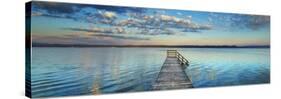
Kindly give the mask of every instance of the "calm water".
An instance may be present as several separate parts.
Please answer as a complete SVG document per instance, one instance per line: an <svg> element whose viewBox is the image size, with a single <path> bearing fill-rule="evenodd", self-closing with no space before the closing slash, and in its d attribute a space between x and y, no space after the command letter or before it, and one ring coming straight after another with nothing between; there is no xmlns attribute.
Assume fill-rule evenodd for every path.
<svg viewBox="0 0 281 99"><path fill-rule="evenodd" d="M145 91L152 90L152 85L155 80L166 57L166 50L169 48L32 48L32 82L32 91L33 97L54 96L79 95L120 92ZM224 86L227 85L254 84L265 83L269 83L270 79L270 52L268 48L263 49L229 48L178 48L177 50L190 61L190 66L186 69L186 73L191 77L194 87Z"/></svg>

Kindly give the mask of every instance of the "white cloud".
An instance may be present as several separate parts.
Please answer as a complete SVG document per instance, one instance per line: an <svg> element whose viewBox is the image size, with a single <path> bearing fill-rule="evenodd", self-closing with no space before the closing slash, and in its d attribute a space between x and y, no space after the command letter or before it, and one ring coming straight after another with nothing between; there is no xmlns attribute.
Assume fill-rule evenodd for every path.
<svg viewBox="0 0 281 99"><path fill-rule="evenodd" d="M160 15L161 22L162 21L172 21L176 18L174 16L162 15Z"/></svg>
<svg viewBox="0 0 281 99"><path fill-rule="evenodd" d="M172 29L176 29L180 31L184 31L188 30L191 32L196 32L200 30L207 30L211 29L211 25L205 24L199 24L192 22L191 18L193 17L191 16L187 16L184 18L163 14L144 15L140 14L132 13L128 13L126 14L132 16L128 18L120 21L117 21L116 25L120 27L130 27L125 29L135 28L139 30L138 32L141 34L150 35L154 35L169 34L167 35L173 34L177 34L175 33L168 33L170 32L174 32L170 30ZM117 30L117 32L122 30L120 29L115 29Z"/></svg>
<svg viewBox="0 0 281 99"><path fill-rule="evenodd" d="M43 15L43 13L39 12L33 12L32 11L31 16L39 16Z"/></svg>
<svg viewBox="0 0 281 99"><path fill-rule="evenodd" d="M101 10L97 10L98 15L97 13L98 17L100 17L106 19L112 20L117 18L117 14L114 12L107 11Z"/></svg>
<svg viewBox="0 0 281 99"><path fill-rule="evenodd" d="M115 28L117 33L125 33L125 29L121 27L117 27Z"/></svg>
<svg viewBox="0 0 281 99"><path fill-rule="evenodd" d="M109 12L107 11L103 13L103 16L106 18L111 19L116 18L116 14L113 12Z"/></svg>

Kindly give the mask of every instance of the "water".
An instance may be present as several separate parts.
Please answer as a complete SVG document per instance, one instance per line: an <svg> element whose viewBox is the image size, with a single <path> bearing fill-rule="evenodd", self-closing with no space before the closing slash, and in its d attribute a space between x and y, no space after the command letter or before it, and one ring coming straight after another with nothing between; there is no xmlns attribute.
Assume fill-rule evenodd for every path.
<svg viewBox="0 0 281 99"><path fill-rule="evenodd" d="M32 48L32 63L31 70L32 93L33 97L56 96L81 95L123 92L145 91L152 90L151 87L155 80L166 57L166 50L170 48L47 48ZM227 85L255 84L264 83L269 83L270 79L270 54L269 49L257 49L251 48L249 49L243 48L177 48L172 48L177 50L190 61L190 66L186 69L186 73L191 77L194 87L226 86Z"/></svg>

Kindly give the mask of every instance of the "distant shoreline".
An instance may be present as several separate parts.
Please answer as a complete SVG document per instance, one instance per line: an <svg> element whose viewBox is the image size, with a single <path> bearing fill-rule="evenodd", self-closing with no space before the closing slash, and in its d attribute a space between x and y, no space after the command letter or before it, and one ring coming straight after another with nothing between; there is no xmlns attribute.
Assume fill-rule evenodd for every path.
<svg viewBox="0 0 281 99"><path fill-rule="evenodd" d="M150 48L270 48L270 46L268 45L250 45L244 46L228 45L86 45L70 44L32 44L32 47L79 47L77 48L84 47L127 47L127 48L131 47L135 47Z"/></svg>

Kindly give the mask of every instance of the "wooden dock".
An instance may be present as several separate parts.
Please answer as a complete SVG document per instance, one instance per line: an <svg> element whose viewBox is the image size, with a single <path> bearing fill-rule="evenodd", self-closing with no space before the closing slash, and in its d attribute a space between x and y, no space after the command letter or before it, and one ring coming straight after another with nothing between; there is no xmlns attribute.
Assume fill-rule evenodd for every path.
<svg viewBox="0 0 281 99"><path fill-rule="evenodd" d="M188 88L192 88L193 87L192 83L190 79L185 72L186 67L190 64L189 63L188 60L183 57L177 50L167 50L167 56L165 61L162 67L154 84L153 85L153 89L156 90L174 89Z"/></svg>

